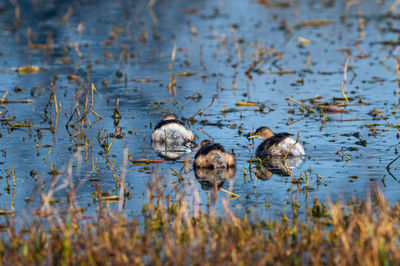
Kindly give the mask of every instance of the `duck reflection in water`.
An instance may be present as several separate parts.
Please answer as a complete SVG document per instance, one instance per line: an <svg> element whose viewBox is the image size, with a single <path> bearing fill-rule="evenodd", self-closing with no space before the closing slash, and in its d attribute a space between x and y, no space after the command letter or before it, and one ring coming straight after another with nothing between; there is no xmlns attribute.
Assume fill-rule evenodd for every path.
<svg viewBox="0 0 400 266"><path fill-rule="evenodd" d="M257 172L257 177L263 180L269 179L274 173L283 176L289 176L292 169L299 167L304 160L305 156L305 150L303 146L292 138L292 134L288 133L279 133L275 134L267 127L261 127L256 130L255 134L249 137L249 139L256 138L263 139L263 143L259 144L256 150L256 156L262 160L262 170ZM283 158L287 155L286 159Z"/></svg>
<svg viewBox="0 0 400 266"><path fill-rule="evenodd" d="M176 145L170 144L166 145L165 143L152 142L151 144L153 149L157 154L160 157L166 160L173 161L175 161L179 159L186 154L190 153L191 152L190 148L185 147L187 146L180 145L174 144Z"/></svg>
<svg viewBox="0 0 400 266"><path fill-rule="evenodd" d="M299 167L303 163L305 156L290 156L286 157L285 161L283 163L284 156L274 155L269 155L259 159L261 159L261 168L256 173L257 178L264 180L269 180L272 176L274 174L282 176L289 176L292 170Z"/></svg>
<svg viewBox="0 0 400 266"><path fill-rule="evenodd" d="M161 158L168 160L177 160L181 157L192 150L189 149L196 146L195 142L195 136L193 132L185 127L184 123L179 120L175 114L166 114L162 119L156 126L154 130L151 135L151 143L152 147Z"/></svg>
<svg viewBox="0 0 400 266"><path fill-rule="evenodd" d="M197 180L200 184L203 190L207 190L218 189L222 187L226 179L227 180L232 180L235 174L235 168L219 168L213 169L195 168L194 171Z"/></svg>
<svg viewBox="0 0 400 266"><path fill-rule="evenodd" d="M200 148L196 154L193 164L194 171L196 178L200 184L203 190L212 190L212 201L214 205L217 197L217 190L221 188L226 180L232 181L235 174L235 170L236 162L234 154L227 153L224 148L221 144L215 143L209 140L202 140Z"/></svg>

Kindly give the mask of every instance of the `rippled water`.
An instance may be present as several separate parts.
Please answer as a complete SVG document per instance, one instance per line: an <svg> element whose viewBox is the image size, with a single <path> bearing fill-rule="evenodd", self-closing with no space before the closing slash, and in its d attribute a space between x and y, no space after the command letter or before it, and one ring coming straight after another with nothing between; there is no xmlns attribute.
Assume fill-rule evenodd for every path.
<svg viewBox="0 0 400 266"><path fill-rule="evenodd" d="M123 149L127 149L132 159L146 158L162 160L151 147L150 134L164 112L174 112L185 121L212 103L190 127L197 134L197 143L206 138L211 138L236 154L237 164L236 172L226 174L234 177L224 183L220 173L219 186L240 196L229 201L229 205L239 213L248 208L255 211L259 216L270 217L293 208L289 203L298 199L302 213L315 197L322 200L347 200L364 198L379 186L390 201L397 201L400 185L396 179L399 173L399 162L395 161L387 172L386 166L397 157L398 127L389 126L398 124L396 66L399 23L397 11L388 16L391 1L364 1L361 6L346 5L346 1L292 1L285 5L283 1L229 1L157 1L151 10L144 1L88 1L20 1L20 20L14 17L15 7L9 3L0 3L0 67L1 91L8 91L7 100L34 99L32 104L9 103L0 106L4 119L16 119L2 124L0 197L2 209L14 209L18 213L27 208L36 207L50 190L59 189L52 197L65 205L70 187L67 176L69 162L72 170L77 202L91 213L96 210L95 191L104 191L103 196L119 195L112 167L119 179L123 168ZM144 166L128 163L126 170L126 188L130 195L123 203L127 214L139 214L143 204L147 202L147 187L157 182L169 193L177 188L188 193L195 203L197 193L205 209L209 198L220 211L223 207L223 200L231 196L220 189L215 196L203 180L197 180L189 162L167 161L163 163ZM276 174L256 181L247 161L256 153L252 142L247 139L246 135L264 124L279 132L299 133L307 152L306 160L292 172L295 178L308 176L309 184L291 182L291 177ZM310 113L285 98L298 100L322 97L319 102L332 102L334 97L342 97L341 81L350 100L345 112ZM115 139L107 156L101 144L103 140L99 135L112 134L121 126L124 137ZM75 128L69 127L79 119L74 111L77 102L80 116L84 113L85 95L88 95L87 109L93 104L82 133L80 121ZM48 106L54 74L58 77L55 90L59 111L56 117L54 102ZM16 73L16 68L27 65L39 66L42 70L34 74ZM329 20L329 25L310 27L298 23L318 19ZM112 114L118 98L122 118L116 126ZM31 121L32 127L9 129L17 122ZM235 103L257 101L257 106L241 107ZM51 177L51 166L64 174ZM176 77L176 85L168 87L171 76ZM190 160L195 153L186 153L182 159ZM74 75L80 79L77 84L67 76ZM181 182L172 169L180 173L185 178ZM12 181L11 166L15 174L15 186ZM347 64L347 83L344 74L346 60ZM119 203L110 203L110 207L117 207ZM103 118L99 122L94 112ZM174 61L170 62L176 46ZM91 89L92 82L98 91ZM154 101L163 101L159 106Z"/></svg>

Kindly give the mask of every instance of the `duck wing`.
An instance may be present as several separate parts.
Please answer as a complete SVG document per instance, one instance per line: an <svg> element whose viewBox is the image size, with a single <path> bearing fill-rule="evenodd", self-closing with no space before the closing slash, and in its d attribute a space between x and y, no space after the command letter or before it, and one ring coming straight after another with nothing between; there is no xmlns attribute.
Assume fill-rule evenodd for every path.
<svg viewBox="0 0 400 266"><path fill-rule="evenodd" d="M160 128L165 125L172 123L176 123L181 125L184 126L185 126L184 123L179 120L171 119L169 120L163 120L158 123L154 129L155 130L159 129Z"/></svg>
<svg viewBox="0 0 400 266"><path fill-rule="evenodd" d="M288 133L277 133L277 134L266 140L265 140L257 147L256 154L257 157L264 157L268 155L281 155L279 154L271 151L272 146L276 145L280 143L286 139L292 136L292 134Z"/></svg>

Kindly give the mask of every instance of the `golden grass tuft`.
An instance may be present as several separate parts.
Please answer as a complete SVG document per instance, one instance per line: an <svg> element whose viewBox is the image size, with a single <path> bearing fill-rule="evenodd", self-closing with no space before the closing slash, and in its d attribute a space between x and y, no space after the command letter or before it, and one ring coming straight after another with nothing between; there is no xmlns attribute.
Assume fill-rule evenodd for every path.
<svg viewBox="0 0 400 266"><path fill-rule="evenodd" d="M143 206L142 216L130 218L115 214L106 208L107 204L100 202L98 216L94 219L85 218L80 211L71 207L64 213L59 215L54 209L44 213L39 213L30 221L18 226L13 216L8 216L0 244L0 260L2 264L99 264L103 265L118 264L184 265L189 264L243 264L250 265L283 264L376 265L396 264L400 259L399 245L400 227L400 203L393 207L378 193L372 203L360 202L347 205L333 204L327 208L315 199L313 207L308 209L307 218L300 220L283 215L279 219L266 221L244 217L240 218L226 207L223 216L207 214L191 208L183 196L177 194L174 201L161 193L149 190L149 203Z"/></svg>

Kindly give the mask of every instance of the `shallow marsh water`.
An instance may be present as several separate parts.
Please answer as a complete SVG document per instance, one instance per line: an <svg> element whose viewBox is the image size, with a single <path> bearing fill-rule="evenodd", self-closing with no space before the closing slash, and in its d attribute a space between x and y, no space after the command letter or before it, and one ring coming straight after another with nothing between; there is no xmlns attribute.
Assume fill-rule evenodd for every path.
<svg viewBox="0 0 400 266"><path fill-rule="evenodd" d="M31 104L9 103L1 105L3 122L1 129L1 209L21 212L37 208L49 191L57 190L51 197L64 204L71 189L67 173L70 162L77 203L85 208L88 215L94 213L98 205L96 191L103 191L101 197L120 195L112 168L119 179L123 170L124 149L135 159L145 158L162 160L151 147L150 136L152 129L165 112L174 112L185 121L195 115L191 128L197 136L197 143L206 138L211 138L236 154L237 168L233 178L224 182L221 187L240 196L226 202L239 214L248 209L260 216L269 218L292 210L291 202L298 200L301 214L315 197L321 201L361 199L379 187L391 202L397 201L400 186L399 161L395 161L388 172L386 166L397 157L398 135L397 84L396 65L399 23L397 10L388 16L392 1L365 1L360 5L351 5L344 1L159 1L150 9L144 1L89 1L20 1L20 19L15 18L15 6L9 3L0 4L0 47L1 91L8 92L7 100L35 100ZM188 193L190 201L206 210L213 193L197 181L190 162L168 161L159 164L141 165L127 163L125 180L128 195L124 200L125 213L138 215L147 201L147 186L161 186L168 194L175 189ZM293 171L295 182L289 176L273 175L269 179L256 181L248 162L260 141L248 141L247 135L264 124L277 131L298 132L307 152L304 162ZM341 82L350 101L346 107L334 105L322 112L315 105L324 102L334 103L333 97L343 98ZM114 134L118 127L122 127L123 138L115 138L108 155L102 145L104 134ZM229 194L219 189L215 203L216 210L222 212L224 199L232 198ZM58 77L54 88L59 110L56 116L53 98L48 106L54 74ZM81 118L85 110L85 94L93 111L73 128L69 126ZM29 65L40 67L40 72L26 75L21 67ZM314 104L304 101L314 112L305 109L286 98L299 102L303 99L314 99ZM116 99L121 117L117 126L113 117ZM15 122L31 122L29 127L15 128ZM256 106L237 106L236 102L256 102ZM180 159L191 159L194 153L188 153ZM119 202L109 202L110 207L117 208ZM184 177L181 182L173 169ZM201 115L194 114L209 106ZM305 172L310 182L306 187ZM176 84L171 83L171 77L176 78ZM53 176L55 169L62 174ZM344 98L334 102L346 103Z"/></svg>

